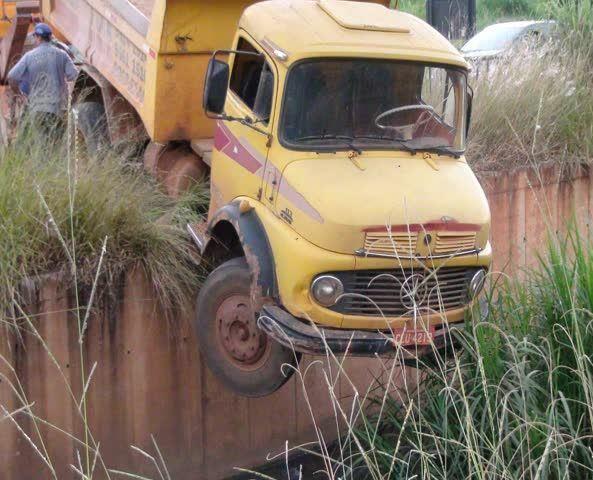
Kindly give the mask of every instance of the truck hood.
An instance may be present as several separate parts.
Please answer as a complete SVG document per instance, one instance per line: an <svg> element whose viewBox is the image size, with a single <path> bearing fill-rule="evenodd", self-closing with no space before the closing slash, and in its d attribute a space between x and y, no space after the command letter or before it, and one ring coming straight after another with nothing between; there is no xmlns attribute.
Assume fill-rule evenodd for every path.
<svg viewBox="0 0 593 480"><path fill-rule="evenodd" d="M283 171L275 206L277 214L291 225L303 237L320 247L335 252L351 254L364 247L369 232L386 232L389 225L392 232L406 232L473 231L476 235L476 249L485 247L489 234L490 213L486 197L477 179L465 161L436 155L426 160L420 155L401 158L363 155L353 160L333 156L296 160L288 164Z"/></svg>

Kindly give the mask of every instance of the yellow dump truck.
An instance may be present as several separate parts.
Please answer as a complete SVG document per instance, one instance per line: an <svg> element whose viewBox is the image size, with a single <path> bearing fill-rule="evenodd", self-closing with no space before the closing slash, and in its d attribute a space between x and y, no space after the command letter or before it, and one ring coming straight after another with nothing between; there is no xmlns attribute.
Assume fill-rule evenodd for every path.
<svg viewBox="0 0 593 480"><path fill-rule="evenodd" d="M231 388L242 395L259 396L273 392L286 381L300 353L399 354L405 359L447 347L450 328L460 323L479 295L491 262L490 215L486 197L464 157L472 100L467 83L468 64L450 43L421 19L387 7L389 2L358 2L334 0L41 0L41 15L84 61L73 93L81 113L104 118L110 142L133 132L150 140L144 156L145 164L173 195L198 178L209 178L211 199L206 222L188 226L188 232L211 270L198 295L195 325L202 353L210 368ZM90 139L97 131L83 132Z"/></svg>

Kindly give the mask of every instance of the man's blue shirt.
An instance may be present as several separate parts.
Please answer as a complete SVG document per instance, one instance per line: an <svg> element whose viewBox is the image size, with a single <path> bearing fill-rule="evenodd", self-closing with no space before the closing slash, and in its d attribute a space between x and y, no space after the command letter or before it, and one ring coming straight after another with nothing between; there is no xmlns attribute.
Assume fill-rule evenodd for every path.
<svg viewBox="0 0 593 480"><path fill-rule="evenodd" d="M20 83L28 83L29 91L29 109L34 112L44 112L58 114L65 105L67 94L67 88L66 81L73 81L78 73L72 61L66 52L53 46L47 42L43 42L37 47L24 55L21 59L9 72L8 79Z"/></svg>

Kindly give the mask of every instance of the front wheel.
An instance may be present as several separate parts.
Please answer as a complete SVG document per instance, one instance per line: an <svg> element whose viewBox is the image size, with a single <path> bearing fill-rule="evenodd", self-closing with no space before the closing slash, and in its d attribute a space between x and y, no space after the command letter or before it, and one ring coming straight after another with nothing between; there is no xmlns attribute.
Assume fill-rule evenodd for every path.
<svg viewBox="0 0 593 480"><path fill-rule="evenodd" d="M198 341L203 358L210 369L229 389L242 396L259 397L271 394L278 389L289 379L297 365L301 355L284 347L267 336L257 325L258 317L252 306L250 291L251 287L251 277L249 268L244 258L235 258L224 263L210 273L199 293L194 324Z"/></svg>

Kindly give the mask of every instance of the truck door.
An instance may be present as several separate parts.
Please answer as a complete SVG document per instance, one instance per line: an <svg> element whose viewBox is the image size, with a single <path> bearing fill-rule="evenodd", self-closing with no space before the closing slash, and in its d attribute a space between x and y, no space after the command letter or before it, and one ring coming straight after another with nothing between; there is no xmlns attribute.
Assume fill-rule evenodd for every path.
<svg viewBox="0 0 593 480"><path fill-rule="evenodd" d="M272 62L268 61L265 55L255 42L240 34L236 44L236 50L263 54L261 56L234 54L231 59L231 77L225 109L225 113L229 116L243 121L219 121L215 138L215 153L212 164L212 202L224 205L238 196L247 196L263 200L262 183L265 174L269 145L270 132L272 131L271 114L276 78Z"/></svg>

